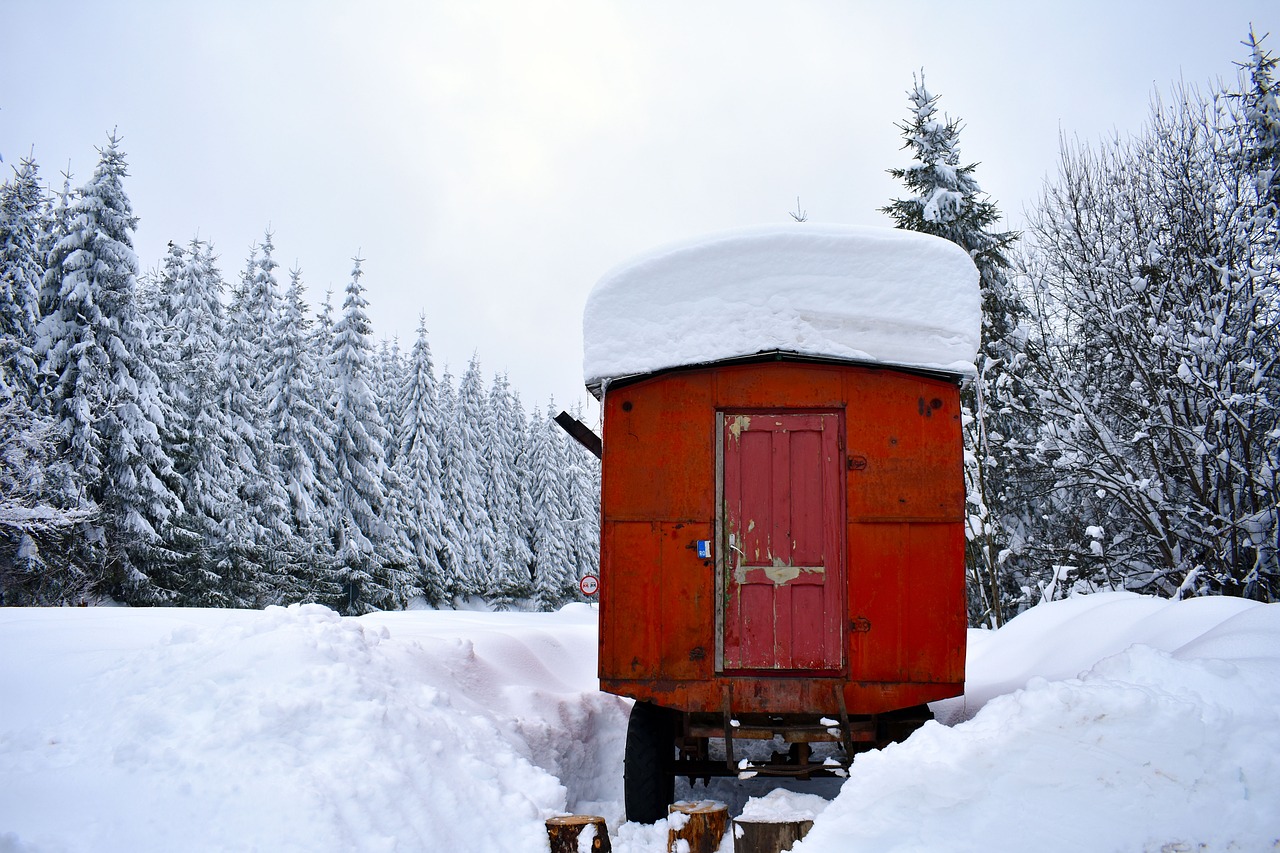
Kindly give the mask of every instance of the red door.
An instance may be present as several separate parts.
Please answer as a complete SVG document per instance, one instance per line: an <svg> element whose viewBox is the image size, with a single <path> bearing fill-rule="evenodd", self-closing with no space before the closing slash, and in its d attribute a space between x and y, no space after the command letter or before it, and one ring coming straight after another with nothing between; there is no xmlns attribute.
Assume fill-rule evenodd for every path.
<svg viewBox="0 0 1280 853"><path fill-rule="evenodd" d="M727 670L839 670L843 663L844 588L842 415L838 412L784 413L760 414L723 413L719 418L720 516L719 520L720 588L721 669Z"/></svg>

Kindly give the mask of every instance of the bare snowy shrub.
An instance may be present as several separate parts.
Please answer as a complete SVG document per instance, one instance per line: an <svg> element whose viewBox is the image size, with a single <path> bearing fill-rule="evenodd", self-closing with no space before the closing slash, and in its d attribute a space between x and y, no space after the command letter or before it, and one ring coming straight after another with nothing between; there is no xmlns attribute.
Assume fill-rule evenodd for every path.
<svg viewBox="0 0 1280 853"><path fill-rule="evenodd" d="M1028 578L1028 583L1132 588L1167 595L1227 593L1274 601L1280 593L1280 566L1277 562L1280 374L1280 262L1274 206L1269 204L1270 176L1261 181L1250 142L1253 131L1239 96L1180 88L1170 105L1155 99L1149 124L1140 134L1095 145L1064 144L1058 178L1047 186L1030 228L1034 241L1027 281L1038 324L1030 349L1030 378L1037 387L1043 418L1036 454L1054 475L1040 510L1026 518L1022 548L1073 565L1064 578Z"/></svg>

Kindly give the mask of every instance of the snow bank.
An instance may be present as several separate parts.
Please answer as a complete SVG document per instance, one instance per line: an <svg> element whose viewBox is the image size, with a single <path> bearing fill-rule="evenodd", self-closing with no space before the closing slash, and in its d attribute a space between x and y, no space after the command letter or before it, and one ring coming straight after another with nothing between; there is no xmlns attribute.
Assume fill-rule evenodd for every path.
<svg viewBox="0 0 1280 853"><path fill-rule="evenodd" d="M596 792L594 767L619 763L627 703L597 692L594 671L595 616L588 607L560 614L487 614L479 625L472 614L402 613L347 620L317 605L263 611L35 610L0 612L5 692L0 709L0 851L222 851L538 850L545 842L544 818L579 806L578 798L619 800L621 783L610 775Z"/></svg>
<svg viewBox="0 0 1280 853"><path fill-rule="evenodd" d="M965 252L949 241L906 230L807 224L734 231L660 249L606 274L591 292L584 313L584 374L588 386L666 368L776 351L971 374L980 334L980 301L977 270Z"/></svg>
<svg viewBox="0 0 1280 853"><path fill-rule="evenodd" d="M1080 851L1272 850L1280 846L1280 607L1224 598L1175 602L1115 593L1080 597L1035 608L996 632L976 632L968 675L970 720L950 728L931 722L902 744L858 757L847 782L795 853L866 851ZM1062 674L1088 660L1072 678ZM1001 695L1012 681L1026 685Z"/></svg>
<svg viewBox="0 0 1280 853"><path fill-rule="evenodd" d="M579 604L553 614L414 611L344 619L317 605L261 612L106 608L0 609L0 849L4 853L200 851L546 851L544 819L562 810L605 815L616 853L664 852L667 822L646 826L622 823L622 753L628 703L597 691L595 610ZM939 717L902 744L859 756L829 806L800 793L766 792L734 813L815 820L796 853L867 851L1096 851L1269 850L1280 846L1280 607L1220 597L1175 602L1113 592L1037 606L998 631L971 631L966 700L938 706ZM739 803L743 783L719 780L677 795Z"/></svg>

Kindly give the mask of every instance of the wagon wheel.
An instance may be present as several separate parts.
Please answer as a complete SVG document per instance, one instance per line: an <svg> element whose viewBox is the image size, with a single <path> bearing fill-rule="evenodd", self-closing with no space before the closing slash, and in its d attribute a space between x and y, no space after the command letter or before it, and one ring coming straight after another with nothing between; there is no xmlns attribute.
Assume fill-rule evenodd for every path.
<svg viewBox="0 0 1280 853"><path fill-rule="evenodd" d="M645 702L635 702L630 714L624 760L624 795L627 820L642 823L653 823L668 816L668 807L674 799L675 741L680 719L680 712Z"/></svg>

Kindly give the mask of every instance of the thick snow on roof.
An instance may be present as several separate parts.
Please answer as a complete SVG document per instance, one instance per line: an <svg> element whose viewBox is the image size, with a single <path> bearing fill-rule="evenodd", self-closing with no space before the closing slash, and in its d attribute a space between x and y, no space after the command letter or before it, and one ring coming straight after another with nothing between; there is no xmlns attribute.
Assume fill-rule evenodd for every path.
<svg viewBox="0 0 1280 853"><path fill-rule="evenodd" d="M797 223L738 230L662 248L606 273L590 294L584 314L584 375L588 386L677 366L701 364L764 352L779 351L965 374L973 372L981 321L977 270L966 253L952 242L919 233L894 229Z"/></svg>

